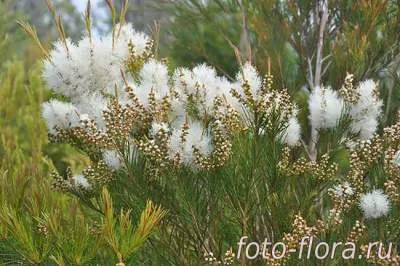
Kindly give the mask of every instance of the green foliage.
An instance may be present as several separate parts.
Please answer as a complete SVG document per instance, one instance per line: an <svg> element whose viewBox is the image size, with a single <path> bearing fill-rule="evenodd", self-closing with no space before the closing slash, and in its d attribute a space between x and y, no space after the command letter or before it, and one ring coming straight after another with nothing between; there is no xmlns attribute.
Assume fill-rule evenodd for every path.
<svg viewBox="0 0 400 266"><path fill-rule="evenodd" d="M103 230L107 244L109 245L114 252L120 263L129 259L129 258L144 242L149 236L154 227L156 226L165 214L160 207L154 206L152 202L148 202L140 217L140 222L135 230L133 222L131 219L130 211L124 211L122 208L118 217L114 217L114 211L111 197L108 191L104 188L102 192L102 210L104 214Z"/></svg>
<svg viewBox="0 0 400 266"><path fill-rule="evenodd" d="M31 0L22 0L18 1L8 0L3 0L1 4L4 6L7 11L20 19L27 21L38 29L38 33L41 38L47 40L51 40L57 38L57 31L53 26L50 13L46 4L46 0L41 1ZM66 29L71 33L71 37L76 39L83 28L82 17L77 11L75 6L71 1L63 0L54 0L54 5L57 9L58 15L61 16L66 25ZM18 29L14 19L11 26L14 31Z"/></svg>
<svg viewBox="0 0 400 266"><path fill-rule="evenodd" d="M46 140L45 128L40 119L40 103L44 96L44 89L37 67L27 74L21 61L7 65L7 69L0 79L0 111L1 115L0 126L1 151L0 149L1 203L0 217L3 228L3 234L1 245L11 249L19 255L14 261L25 259L33 264L41 263L47 258L51 245L37 230L38 221L36 219L40 217L42 212L51 206L56 207L58 204L54 197L50 195L49 183L46 179L47 172L51 163L43 157L42 147ZM34 86L34 90L28 88Z"/></svg>
<svg viewBox="0 0 400 266"><path fill-rule="evenodd" d="M22 32L14 32L12 35L14 21L16 18L16 16L7 11L6 6L2 3L0 3L0 12L2 15L0 18L0 59L1 65L6 61L17 54L15 53L10 53L10 49L13 49L13 51L18 51L18 47L19 48L23 47L24 39Z"/></svg>
<svg viewBox="0 0 400 266"><path fill-rule="evenodd" d="M242 31L241 24L236 22L240 21L240 15L236 12L238 7L234 1L227 1L226 5L221 6L221 1L210 1L208 6L203 5L198 1L192 0L190 1L177 1L170 9L174 16L174 22L170 27L170 31L173 37L168 54L176 66L183 66L192 67L200 63L206 62L211 65L215 66L221 73L232 76L237 72L237 67L235 53L230 44L237 44L241 42L241 35Z"/></svg>

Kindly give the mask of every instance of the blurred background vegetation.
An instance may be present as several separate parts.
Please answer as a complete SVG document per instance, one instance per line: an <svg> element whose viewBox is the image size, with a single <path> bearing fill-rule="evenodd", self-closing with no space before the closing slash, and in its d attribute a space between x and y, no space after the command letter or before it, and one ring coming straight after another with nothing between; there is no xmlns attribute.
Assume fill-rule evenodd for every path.
<svg viewBox="0 0 400 266"><path fill-rule="evenodd" d="M98 216L83 209L77 200L51 190L50 172L53 167L63 172L68 165L77 170L85 165L85 158L68 147L53 147L47 143L46 129L40 117L40 104L50 97L51 93L41 80L40 50L26 38L16 23L18 19L27 21L36 26L39 36L48 45L57 38L56 30L44 1L34 0L0 0L0 218L0 262L13 265L17 262L36 265L50 262L59 265L85 265L96 256L87 252L90 246L100 245L92 234L93 225L98 222ZM220 74L231 77L237 72L240 62L251 61L265 74L268 70L268 61L271 60L271 70L279 86L288 88L298 102L305 101L310 87L310 67L316 64L319 27L315 12L315 0L294 1L266 0L262 1L240 0L131 0L127 18L137 28L155 36L159 41L159 53L161 57L168 57L172 66L192 66L204 62L216 67ZM380 81L382 96L385 100L384 125L392 123L400 103L399 63L400 15L399 1L336 0L329 5L330 14L324 34L325 38L322 53L324 60L322 84L329 84L338 90L347 72L354 74L357 79L373 78ZM82 15L74 3L68 0L56 0L57 11L61 14L69 36L77 40L83 27ZM53 224L62 228L62 234L70 241L69 245L62 244L63 238L51 237L51 232L42 232L40 224L47 219L52 219ZM106 4L98 1L94 9L98 17L98 33L107 30ZM110 255L105 252L100 261L105 262ZM301 110L305 122L308 110ZM51 247L55 242L58 248L55 252ZM53 160L59 162L64 162L53 166ZM122 1L114 0L120 7Z"/></svg>

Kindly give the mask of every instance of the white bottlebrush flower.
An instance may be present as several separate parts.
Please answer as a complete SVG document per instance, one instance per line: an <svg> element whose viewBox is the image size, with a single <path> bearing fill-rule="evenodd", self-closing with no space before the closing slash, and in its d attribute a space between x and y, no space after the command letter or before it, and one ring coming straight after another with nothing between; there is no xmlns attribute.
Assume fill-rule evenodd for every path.
<svg viewBox="0 0 400 266"><path fill-rule="evenodd" d="M75 44L68 42L68 52L62 44L56 43L55 48L50 53L50 58L45 63L43 75L49 87L53 89L57 92L71 98L73 100L79 99L83 94L106 91L108 86L114 88L113 84L120 83L121 77L120 71L124 62L113 54L112 45L112 41L107 38L99 38L93 37L91 41L89 37L85 37Z"/></svg>
<svg viewBox="0 0 400 266"><path fill-rule="evenodd" d="M301 127L296 117L294 116L290 118L289 118L287 127L286 128L283 134L283 142L290 146L295 146L300 142L301 134Z"/></svg>
<svg viewBox="0 0 400 266"><path fill-rule="evenodd" d="M186 108L185 104L177 98L173 98L170 103L171 105L169 115L169 120L171 123L173 127L178 127L183 124L187 115Z"/></svg>
<svg viewBox="0 0 400 266"><path fill-rule="evenodd" d="M347 182L342 183L344 184L339 184L333 187L333 192L337 197L350 196L354 194L354 191L350 184Z"/></svg>
<svg viewBox="0 0 400 266"><path fill-rule="evenodd" d="M63 42L58 41L54 43L53 48L50 53L49 60L44 61L43 77L49 87L56 91L56 92L67 96L68 97L73 97L78 96L80 92L78 87L74 86L74 78L75 78L73 69L74 65L74 61L69 57ZM67 39L66 42L69 49L75 49L75 46L70 39Z"/></svg>
<svg viewBox="0 0 400 266"><path fill-rule="evenodd" d="M87 190L89 190L91 187L90 183L89 183L87 178L83 175L76 175L72 177L72 181L74 186L79 188L83 188Z"/></svg>
<svg viewBox="0 0 400 266"><path fill-rule="evenodd" d="M73 104L59 101L57 100L51 100L42 104L42 115L47 125L48 131L53 134L56 133L56 127L62 129L66 129L72 127L79 126L80 118L77 108Z"/></svg>
<svg viewBox="0 0 400 266"><path fill-rule="evenodd" d="M372 138L378 127L378 121L376 118L370 117L366 117L362 118L356 118L351 121L350 128L351 132L355 134L359 134L360 139L367 140Z"/></svg>
<svg viewBox="0 0 400 266"><path fill-rule="evenodd" d="M352 151L357 147L357 142L351 139L345 137L344 139L343 137L341 142L344 143L347 148Z"/></svg>
<svg viewBox="0 0 400 266"><path fill-rule="evenodd" d="M332 128L336 127L341 117L343 111L344 103L343 99L339 96L337 92L332 90L331 88L316 87L310 96L309 101L309 109L310 113L309 118L312 126L314 130Z"/></svg>
<svg viewBox="0 0 400 266"><path fill-rule="evenodd" d="M194 79L198 85L198 91L196 91L196 95L201 103L199 107L202 113L207 112L213 107L214 101L217 96L222 96L224 92L225 85L230 83L224 78L218 77L215 68L209 66L204 64L197 66L193 69Z"/></svg>
<svg viewBox="0 0 400 266"><path fill-rule="evenodd" d="M217 73L215 69L215 68L205 64L201 64L193 68L192 72L196 82L199 83L206 85L215 86L215 84L217 77Z"/></svg>
<svg viewBox="0 0 400 266"><path fill-rule="evenodd" d="M106 99L102 96L98 94L92 94L88 95L84 95L84 96L80 98L79 102L75 103L80 113L85 115L89 118L94 120L100 130L105 130L105 122L103 112L108 109L107 104L108 104L107 99Z"/></svg>
<svg viewBox="0 0 400 266"><path fill-rule="evenodd" d="M393 159L393 164L399 167L400 167L400 150L398 151L397 151Z"/></svg>
<svg viewBox="0 0 400 266"><path fill-rule="evenodd" d="M369 139L373 136L377 129L378 125L378 119L380 118L382 109L383 102L378 98L376 94L377 84L372 80L367 80L360 83L356 88L360 97L356 103L350 106L350 112L351 122L350 126L351 132L355 134L359 134L361 139Z"/></svg>
<svg viewBox="0 0 400 266"><path fill-rule="evenodd" d="M253 96L253 97L257 98L259 94L262 84L262 79L258 72L251 64L251 63L247 62L243 67L242 69L243 70L238 73L236 78L239 83L240 86L242 87L246 80L249 86L250 86L250 90Z"/></svg>
<svg viewBox="0 0 400 266"><path fill-rule="evenodd" d="M232 86L230 82L226 78L217 76L216 69L205 64L202 64L195 67L191 70L183 68L179 68L174 72L173 79L174 88L178 94L179 97L182 102L187 103L189 97L194 100L201 113L206 113L210 111L214 104L215 97L222 97L229 95L229 91Z"/></svg>
<svg viewBox="0 0 400 266"><path fill-rule="evenodd" d="M109 150L104 152L103 153L103 158L104 162L107 166L108 167L113 170L119 170L122 166L122 161L120 156L118 152L114 150Z"/></svg>
<svg viewBox="0 0 400 266"><path fill-rule="evenodd" d="M135 52L136 56L142 56L148 47L148 46L151 41L148 35L144 34L145 33L135 31L131 23L127 23L122 26L119 35L116 41L116 45L115 50L129 51L128 50L128 44L131 43ZM120 24L117 24L116 27L119 31ZM124 53L123 55L122 53L121 57L125 57Z"/></svg>
<svg viewBox="0 0 400 266"><path fill-rule="evenodd" d="M383 190L378 190L376 189L363 195L362 196L360 200L359 205L361 208L364 214L365 218L370 219L375 219L380 217L385 216L389 213L390 209L390 202L388 196L384 194Z"/></svg>
<svg viewBox="0 0 400 266"><path fill-rule="evenodd" d="M168 124L162 122L162 123L153 122L151 126L150 133L150 134L152 137L156 136L159 131L162 130L165 132L169 132L169 128Z"/></svg>
<svg viewBox="0 0 400 266"><path fill-rule="evenodd" d="M133 45L138 55L143 54L149 42L149 38L145 35L134 31L131 24L126 24L122 28L118 35L113 41L112 33L102 37L94 35L90 38L85 36L75 44L68 39L67 42L68 50L65 48L63 43L59 41L55 43L54 47L50 52L49 58L45 60L44 67L43 76L48 86L57 92L71 98L74 101L79 100L84 94L101 93L114 94L115 87L119 88L123 86L121 71L125 69L125 63L129 54L129 42Z"/></svg>
<svg viewBox="0 0 400 266"><path fill-rule="evenodd" d="M149 102L149 96L151 92L153 92L157 101L161 101L163 97L167 96L170 90L169 85L169 78L167 66L163 63L159 62L155 59L151 59L145 63L140 71L139 76L139 84L133 86L135 93L139 100L142 105L147 106Z"/></svg>
<svg viewBox="0 0 400 266"><path fill-rule="evenodd" d="M182 163L190 167L195 167L195 156L193 148L197 148L201 154L205 156L209 156L212 152L212 140L209 134L205 132L203 126L198 122L194 122L189 124L188 134L186 136L186 141L182 144L181 137L181 127L178 127L173 130L168 145L168 151L170 159L174 159L176 154L180 154Z"/></svg>
<svg viewBox="0 0 400 266"><path fill-rule="evenodd" d="M190 69L184 68L179 68L174 71L172 78L174 88L179 95L182 99L182 100L186 100L186 96L192 95L196 93L196 90L197 82L192 71Z"/></svg>
<svg viewBox="0 0 400 266"><path fill-rule="evenodd" d="M92 47L92 53L89 53L87 57L82 59L90 62L90 70L87 75L83 76L87 78L86 88L84 84L80 85L84 88L83 94L90 93L103 93L114 94L116 88L121 88L123 85L121 70L125 70L125 61L128 55L128 51L127 44L123 44L124 48L112 48L112 38L110 35L105 37L94 39ZM89 45L83 49L86 51L91 46ZM82 41L77 45L81 45Z"/></svg>

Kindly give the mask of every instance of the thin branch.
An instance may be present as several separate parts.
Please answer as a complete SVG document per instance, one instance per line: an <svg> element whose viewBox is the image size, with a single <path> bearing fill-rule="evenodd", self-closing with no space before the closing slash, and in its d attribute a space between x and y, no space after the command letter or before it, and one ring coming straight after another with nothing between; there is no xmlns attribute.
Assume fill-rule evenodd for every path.
<svg viewBox="0 0 400 266"><path fill-rule="evenodd" d="M324 68L321 74L321 77L323 77L326 73L332 63L332 61L329 61L328 63Z"/></svg>
<svg viewBox="0 0 400 266"><path fill-rule="evenodd" d="M312 59L308 57L307 59L308 69L308 76L309 76L307 80L309 84L310 88L310 90L313 90L314 85L313 82L314 78L313 76L312 63Z"/></svg>
<svg viewBox="0 0 400 266"><path fill-rule="evenodd" d="M322 59L323 46L324 42L324 35L325 29L328 19L329 13L328 4L328 0L325 0L325 6L323 2L321 5L322 11L322 16L319 27L319 33L317 45L317 49L316 62L314 80L314 86L320 86L321 82Z"/></svg>
<svg viewBox="0 0 400 266"><path fill-rule="evenodd" d="M323 63L328 59L332 57L333 56L331 53L329 54L323 58L321 62Z"/></svg>

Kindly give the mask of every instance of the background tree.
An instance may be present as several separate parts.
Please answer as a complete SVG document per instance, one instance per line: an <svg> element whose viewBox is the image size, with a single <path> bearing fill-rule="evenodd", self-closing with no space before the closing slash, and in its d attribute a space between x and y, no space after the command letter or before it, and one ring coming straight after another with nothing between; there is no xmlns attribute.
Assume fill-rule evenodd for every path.
<svg viewBox="0 0 400 266"><path fill-rule="evenodd" d="M54 40L57 36L57 32L53 24L53 21L45 0L41 1L33 0L22 0L18 1L8 0L3 0L3 5L9 13L11 13L17 16L21 19L28 21L37 28L38 34L43 40ZM76 39L79 35L83 28L82 16L77 10L74 4L68 0L55 0L54 3L58 13L62 18L66 26L66 30L71 33L71 38ZM13 22L13 30L17 30L18 26Z"/></svg>

